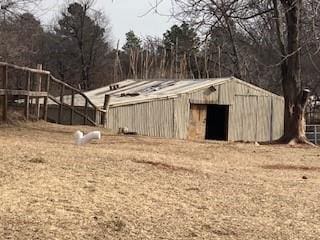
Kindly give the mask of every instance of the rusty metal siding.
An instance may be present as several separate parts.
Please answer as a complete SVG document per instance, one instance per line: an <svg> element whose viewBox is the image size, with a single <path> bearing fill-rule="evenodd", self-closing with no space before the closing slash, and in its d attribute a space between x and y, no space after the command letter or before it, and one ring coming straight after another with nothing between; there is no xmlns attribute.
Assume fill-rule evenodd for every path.
<svg viewBox="0 0 320 240"><path fill-rule="evenodd" d="M272 126L271 122L272 118L272 97L270 96L258 96L258 100L257 119L257 127L256 132L257 130L257 136L256 141L260 141L264 142L268 141L272 141Z"/></svg>
<svg viewBox="0 0 320 240"><path fill-rule="evenodd" d="M278 139L283 135L284 131L284 99L281 99L273 98L272 105L272 134L273 140L277 140Z"/></svg>
<svg viewBox="0 0 320 240"><path fill-rule="evenodd" d="M254 88L251 88L246 85L243 84L239 82L236 82L234 83L235 87L235 93L238 95L260 95L265 94L260 91Z"/></svg>
<svg viewBox="0 0 320 240"><path fill-rule="evenodd" d="M198 91L187 94L190 98L190 102L197 104L197 103L201 104L215 104L228 105L232 104L234 100L235 90L235 83L231 80L229 81L225 81L224 83L217 85L214 86L216 90L214 92L208 87Z"/></svg>
<svg viewBox="0 0 320 240"><path fill-rule="evenodd" d="M204 104L208 103L213 104L218 104L219 102L219 88L217 85L215 93L213 92L208 88L203 89L196 92L188 93L190 94L184 94L189 98L191 103L200 104Z"/></svg>
<svg viewBox="0 0 320 240"><path fill-rule="evenodd" d="M181 139L185 139L187 138L188 126L190 110L189 94L181 94L179 97L174 100L174 127L174 134L175 138Z"/></svg>
<svg viewBox="0 0 320 240"><path fill-rule="evenodd" d="M122 106L116 107L112 107L109 109L107 127L112 129L112 130L116 131L120 128L127 127L131 131L137 132L139 134L148 136L152 136L168 138L174 138L174 99L168 99L166 100L161 100L144 103Z"/></svg>
<svg viewBox="0 0 320 240"><path fill-rule="evenodd" d="M268 141L277 139L283 134L283 98L253 86L248 85L237 80L234 84L235 101L230 108L229 131L229 140L236 141L242 140L245 141Z"/></svg>
<svg viewBox="0 0 320 240"><path fill-rule="evenodd" d="M246 82L236 79L232 82L234 82L235 88L235 94L240 95L246 95L265 96L271 96L275 98L281 99L282 97L267 91L263 89L256 86L250 84Z"/></svg>
<svg viewBox="0 0 320 240"><path fill-rule="evenodd" d="M225 82L225 83L218 86L218 97L219 95L218 103L222 105L229 105L233 104L234 100L235 93L236 89L235 82L231 81L230 81Z"/></svg>
<svg viewBox="0 0 320 240"><path fill-rule="evenodd" d="M256 112L257 112L258 105L257 96L240 96L235 96L235 102L233 106L233 118L230 122L229 126L230 138L228 139L235 141L241 140L246 141L255 141L256 137L257 116Z"/></svg>
<svg viewBox="0 0 320 240"><path fill-rule="evenodd" d="M262 141L262 142L275 140L279 138L283 133L283 100L271 96L237 95L235 98L235 102L232 108L232 115L231 119L229 123L229 140L236 141Z"/></svg>

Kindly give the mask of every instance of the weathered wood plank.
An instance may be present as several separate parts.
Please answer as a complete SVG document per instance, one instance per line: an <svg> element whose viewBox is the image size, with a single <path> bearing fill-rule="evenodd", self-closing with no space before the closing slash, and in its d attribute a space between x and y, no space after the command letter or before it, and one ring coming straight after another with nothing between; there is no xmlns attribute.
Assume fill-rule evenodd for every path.
<svg viewBox="0 0 320 240"><path fill-rule="evenodd" d="M45 75L47 75L51 73L48 71L34 69L26 67L21 67L16 65L3 62L0 62L0 66L5 66L9 68L12 68L18 70L24 71L26 72L37 73Z"/></svg>
<svg viewBox="0 0 320 240"><path fill-rule="evenodd" d="M18 95L24 96L37 97L44 97L48 96L47 92L39 92L23 90L14 90L4 89L0 89L0 95L9 95L13 96Z"/></svg>
<svg viewBox="0 0 320 240"><path fill-rule="evenodd" d="M50 86L50 75L48 74L46 79L46 83L45 87L46 91L46 96L44 98L44 104L43 108L44 108L43 118L46 122L47 121L48 111L48 97Z"/></svg>
<svg viewBox="0 0 320 240"><path fill-rule="evenodd" d="M63 103L64 99L64 95L65 85L61 85L60 96L60 103L58 115L58 123L61 124L61 120L63 109L64 101Z"/></svg>
<svg viewBox="0 0 320 240"><path fill-rule="evenodd" d="M31 95L27 94L25 96L25 116L27 121L29 118L30 109L29 111L30 104L30 96ZM26 85L25 87L27 92L29 93L30 91L30 85L31 77L31 73L29 70L27 73L27 78Z"/></svg>
<svg viewBox="0 0 320 240"><path fill-rule="evenodd" d="M74 119L74 96L75 98L74 94L74 90L71 90L71 105L70 112L71 110L70 115L70 124L73 125Z"/></svg>
<svg viewBox="0 0 320 240"><path fill-rule="evenodd" d="M95 104L82 92L80 90L73 87L60 80L56 78L51 75L51 79L55 82L59 84L65 85L66 88L70 90L74 90L75 93L80 95L89 102L87 103L93 106L95 106Z"/></svg>
<svg viewBox="0 0 320 240"><path fill-rule="evenodd" d="M85 115L84 120L84 125L86 125L87 121L88 107L88 101L89 100L85 99L84 114Z"/></svg>
<svg viewBox="0 0 320 240"><path fill-rule="evenodd" d="M6 92L3 96L3 107L2 105L3 114L2 112L3 121L7 121L8 107L8 95ZM8 86L8 71L7 66L4 66L3 69L3 87L5 90Z"/></svg>
<svg viewBox="0 0 320 240"><path fill-rule="evenodd" d="M37 92L41 92L41 88L42 82L41 84L42 77L41 79L41 74L37 74L36 76L35 85L35 91ZM36 101L35 110L36 119L39 120L40 118L40 98L38 97L36 97ZM42 64L38 64L37 67L38 70L42 70Z"/></svg>
<svg viewBox="0 0 320 240"><path fill-rule="evenodd" d="M107 114L109 106L111 96L110 98L110 95L105 95L103 110L104 108L105 112L103 114L103 118L102 123L105 129L107 126Z"/></svg>

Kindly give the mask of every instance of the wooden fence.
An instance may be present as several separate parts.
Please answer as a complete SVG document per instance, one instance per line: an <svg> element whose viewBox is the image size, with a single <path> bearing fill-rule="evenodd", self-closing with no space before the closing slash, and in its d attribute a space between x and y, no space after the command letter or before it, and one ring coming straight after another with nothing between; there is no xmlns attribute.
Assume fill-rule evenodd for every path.
<svg viewBox="0 0 320 240"><path fill-rule="evenodd" d="M58 106L58 113L56 117L56 122L61 123L63 114L69 114L70 124L74 125L74 117L76 114L83 118L83 125L105 125L107 110L97 107L84 93L68 84L52 76L50 72L42 70L40 66L36 69L18 66L11 64L0 62L0 94L2 106L2 120L7 122L8 116L8 107L12 98L19 99L19 104L23 99L24 109L24 115L27 120L30 118L31 109L33 109L33 113L37 120L42 119L47 121L48 115L48 106L49 99ZM79 102L83 102L83 106L75 106L75 96L83 101L77 101ZM64 98L67 92L71 98L71 102L65 102ZM89 116L89 111L94 113L93 116ZM56 89L53 89L53 85L55 85ZM15 80L15 84L11 83ZM83 111L79 111L80 107Z"/></svg>

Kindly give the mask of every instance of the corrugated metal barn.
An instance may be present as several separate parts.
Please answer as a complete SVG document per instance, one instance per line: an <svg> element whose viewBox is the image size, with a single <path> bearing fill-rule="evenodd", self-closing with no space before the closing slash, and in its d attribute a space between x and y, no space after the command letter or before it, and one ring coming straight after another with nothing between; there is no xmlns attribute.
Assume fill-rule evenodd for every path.
<svg viewBox="0 0 320 240"><path fill-rule="evenodd" d="M283 132L284 98L235 78L222 78L218 79L172 81L155 80L149 81L126 80L113 85L90 91L85 93L90 99L94 103L98 106L104 106L105 95L111 95L107 117L107 127L115 131L125 127L130 131L143 135L159 137L196 140L205 139L236 141L268 141L280 138Z"/></svg>

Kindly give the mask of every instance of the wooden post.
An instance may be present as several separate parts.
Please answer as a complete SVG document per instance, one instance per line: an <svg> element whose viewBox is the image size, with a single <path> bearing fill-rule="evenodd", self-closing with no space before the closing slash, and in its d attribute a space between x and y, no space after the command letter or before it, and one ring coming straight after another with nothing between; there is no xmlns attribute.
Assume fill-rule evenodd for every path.
<svg viewBox="0 0 320 240"><path fill-rule="evenodd" d="M84 117L85 115L84 120L84 125L86 125L87 119L88 105L88 101L89 100L85 99L85 108Z"/></svg>
<svg viewBox="0 0 320 240"><path fill-rule="evenodd" d="M74 119L74 91L72 88L71 93L71 106L70 111L71 109L70 116L70 124L73 125Z"/></svg>
<svg viewBox="0 0 320 240"><path fill-rule="evenodd" d="M111 96L109 95L105 95L103 110L104 108L105 112L103 113L103 117L102 122L104 128L108 127L107 126L107 114L109 107L110 100Z"/></svg>
<svg viewBox="0 0 320 240"><path fill-rule="evenodd" d="M3 118L3 121L7 121L8 109L8 96L6 92L3 97L3 116L2 114ZM8 71L7 66L3 66L3 89L6 90L7 90L8 86Z"/></svg>
<svg viewBox="0 0 320 240"><path fill-rule="evenodd" d="M38 73L36 75L35 87L35 91L37 92L41 92L41 75L42 74ZM40 118L40 106L39 97L36 97L36 102L35 111L36 119L39 120ZM38 70L42 70L42 64L37 64L37 68Z"/></svg>
<svg viewBox="0 0 320 240"><path fill-rule="evenodd" d="M95 107L94 110L95 111L94 114L95 119L94 120L96 125L99 126L101 123L101 115L99 110L98 112L98 108Z"/></svg>
<svg viewBox="0 0 320 240"><path fill-rule="evenodd" d="M43 109L44 107L43 118L46 122L47 121L48 109L48 99L50 84L50 74L47 75L45 90L46 88L47 95L48 96L44 97L44 100Z"/></svg>
<svg viewBox="0 0 320 240"><path fill-rule="evenodd" d="M61 83L60 96L60 103L58 115L58 122L60 125L62 121L61 120L63 108L64 91L65 86L62 84Z"/></svg>
<svg viewBox="0 0 320 240"><path fill-rule="evenodd" d="M27 95L25 97L25 116L27 121L29 118L30 109L29 111L30 102L30 98L29 94L30 88L31 72L29 71L27 71L27 76L26 87Z"/></svg>

